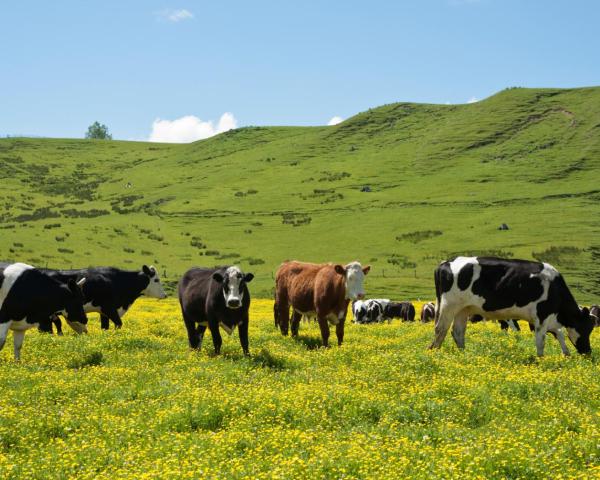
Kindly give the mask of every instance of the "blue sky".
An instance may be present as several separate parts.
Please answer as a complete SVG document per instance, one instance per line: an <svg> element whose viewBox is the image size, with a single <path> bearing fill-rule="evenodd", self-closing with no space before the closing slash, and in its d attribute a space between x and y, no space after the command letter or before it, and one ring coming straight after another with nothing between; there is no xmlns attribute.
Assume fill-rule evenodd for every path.
<svg viewBox="0 0 600 480"><path fill-rule="evenodd" d="M397 101L460 103L483 98L508 86L578 87L600 84L600 1L475 0L370 1L260 1L149 0L145 1L46 1L4 0L0 6L0 135L21 134L57 137L82 137L88 125L96 120L107 124L116 139L168 139L179 141L210 134L237 125L325 125L334 116L345 118L368 108Z"/></svg>

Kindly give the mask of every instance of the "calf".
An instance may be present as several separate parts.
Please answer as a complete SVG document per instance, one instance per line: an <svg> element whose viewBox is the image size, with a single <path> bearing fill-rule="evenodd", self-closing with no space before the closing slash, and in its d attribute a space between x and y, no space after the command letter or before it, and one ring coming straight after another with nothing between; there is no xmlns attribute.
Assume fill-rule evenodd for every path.
<svg viewBox="0 0 600 480"><path fill-rule="evenodd" d="M179 282L179 300L185 325L187 330L190 348L200 349L206 328L210 329L216 355L220 353L222 342L219 327L223 328L230 335L237 325L240 341L244 354L249 355L248 326L249 318L250 294L247 285L254 277L252 273L245 274L236 266L225 266L217 268L193 268L187 271Z"/></svg>
<svg viewBox="0 0 600 480"><path fill-rule="evenodd" d="M385 308L385 317L390 318L388 319L399 318L405 321L414 321L415 317L415 309L414 305L410 302L392 302Z"/></svg>
<svg viewBox="0 0 600 480"><path fill-rule="evenodd" d="M591 353L589 337L594 325L587 308L580 310L560 273L549 264L522 260L509 260L492 257L458 257L453 260L441 263L434 273L438 308L436 312L435 336L430 348L440 348L450 326L452 325L452 335L459 348L463 348L468 315L478 314L486 318L497 319L522 318L534 324L537 354L543 355L546 332L554 333L565 355L569 354L561 327L566 327L569 338L579 353Z"/></svg>
<svg viewBox="0 0 600 480"><path fill-rule="evenodd" d="M435 317L435 304L432 302L431 302L424 304L422 307L420 318L422 323L427 323L434 319Z"/></svg>
<svg viewBox="0 0 600 480"><path fill-rule="evenodd" d="M290 321L289 314L290 305L293 310L291 325L292 335L297 337L301 315L316 316L320 328L323 346L327 347L330 333L329 323L336 326L336 334L339 346L343 343L344 327L349 301L364 298L363 286L364 278L370 270L370 266L362 267L359 262L353 262L343 266L339 264L316 264L293 261L282 263L276 274L276 303L278 307L279 326L283 335L287 335Z"/></svg>
<svg viewBox="0 0 600 480"><path fill-rule="evenodd" d="M353 319L353 323L369 323L382 322L385 318L385 308L390 303L390 299L369 299L367 300L357 300L352 303Z"/></svg>
<svg viewBox="0 0 600 480"><path fill-rule="evenodd" d="M87 319L83 309L83 297L80 287L86 282L85 278L81 279L76 283L72 280L65 284L50 277L34 267L21 263L0 263L0 350L4 346L9 328L13 331L14 349L14 360L19 360L24 337L25 331L47 321L50 316L59 310L63 310L68 313L75 328L81 332L85 330Z"/></svg>
<svg viewBox="0 0 600 480"><path fill-rule="evenodd" d="M72 280L79 281L82 277L87 280L83 288L85 302L84 309L86 313L98 312L100 316L102 329L109 329L109 320L113 322L116 328L120 328L122 324L121 318L128 310L138 297L143 295L154 298L163 299L167 296L162 286L157 270L153 267L144 265L140 271L128 271L110 267L97 267L74 270L52 270L48 269L42 270L56 280L66 283ZM51 322L45 322L41 329L52 332ZM61 312L69 324L68 312Z"/></svg>

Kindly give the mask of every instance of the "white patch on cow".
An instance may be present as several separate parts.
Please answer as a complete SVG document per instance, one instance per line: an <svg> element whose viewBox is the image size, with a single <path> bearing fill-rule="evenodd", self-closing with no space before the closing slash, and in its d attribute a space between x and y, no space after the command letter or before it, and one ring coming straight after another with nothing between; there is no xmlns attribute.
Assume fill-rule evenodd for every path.
<svg viewBox="0 0 600 480"><path fill-rule="evenodd" d="M23 263L14 263L5 268L3 272L4 279L0 288L0 307L2 306L6 298L12 287L16 281L24 271L29 270L35 268L31 266Z"/></svg>
<svg viewBox="0 0 600 480"><path fill-rule="evenodd" d="M450 267L453 274L456 277L460 271L465 265L470 264L478 265L476 257L457 257L450 263Z"/></svg>
<svg viewBox="0 0 600 480"><path fill-rule="evenodd" d="M237 308L241 307L243 298L243 291L240 291L240 286L243 278L243 274L239 267L235 266L232 266L227 268L225 275L227 279L228 288L223 290L226 306L229 308Z"/></svg>
<svg viewBox="0 0 600 480"><path fill-rule="evenodd" d="M355 300L364 297L364 288L363 286L365 275L359 262L352 262L345 266L346 272L345 278L346 288L346 299Z"/></svg>
<svg viewBox="0 0 600 480"><path fill-rule="evenodd" d="M163 299L167 297L167 295L162 285L158 272L154 266L150 266L149 268L154 274L153 276L149 277L149 281L148 285L141 293L146 296L152 298Z"/></svg>

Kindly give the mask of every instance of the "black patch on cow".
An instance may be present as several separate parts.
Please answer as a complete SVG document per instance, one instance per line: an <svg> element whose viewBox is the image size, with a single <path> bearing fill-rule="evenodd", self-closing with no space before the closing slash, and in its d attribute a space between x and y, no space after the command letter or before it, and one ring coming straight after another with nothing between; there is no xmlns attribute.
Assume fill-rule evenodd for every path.
<svg viewBox="0 0 600 480"><path fill-rule="evenodd" d="M436 269L434 273L434 277L436 292L436 296L439 305L440 299L442 294L448 292L452 288L454 277L451 270L450 263L446 261L440 264Z"/></svg>
<svg viewBox="0 0 600 480"><path fill-rule="evenodd" d="M543 293L543 287L540 278L530 276L534 274L539 274L543 268L543 264L536 262L517 260L506 260L493 257L478 257L477 260L481 267L481 272L479 277L472 285L473 294L486 298L482 308L486 311L496 311L515 306L522 307L540 298Z"/></svg>
<svg viewBox="0 0 600 480"><path fill-rule="evenodd" d="M468 263L461 268L458 275L457 284L460 290L466 290L470 286L473 276L474 268L474 264Z"/></svg>

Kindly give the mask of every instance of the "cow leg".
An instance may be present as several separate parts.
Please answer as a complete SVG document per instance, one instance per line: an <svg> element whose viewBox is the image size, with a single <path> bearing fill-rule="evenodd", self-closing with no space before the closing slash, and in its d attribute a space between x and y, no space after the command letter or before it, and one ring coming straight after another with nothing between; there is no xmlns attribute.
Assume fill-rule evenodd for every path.
<svg viewBox="0 0 600 480"><path fill-rule="evenodd" d="M562 352L565 356L569 356L570 352L566 344L563 330L564 329L560 328L555 330L550 331L550 333L553 333L555 337L558 341L561 347Z"/></svg>
<svg viewBox="0 0 600 480"><path fill-rule="evenodd" d="M51 317L51 321L54 325L55 326L57 331L57 335L62 336L63 336L62 326L62 322L59 316L58 315L54 315Z"/></svg>
<svg viewBox="0 0 600 480"><path fill-rule="evenodd" d="M6 341L7 334L11 324L12 324L12 321L8 320L5 321L1 323L0 324L0 351L3 348ZM5 319L0 319L0 321L4 320Z"/></svg>
<svg viewBox="0 0 600 480"><path fill-rule="evenodd" d="M21 330L17 330L13 331L14 353L14 357L15 361L19 361L20 359L20 354L24 339L25 333L25 331Z"/></svg>
<svg viewBox="0 0 600 480"><path fill-rule="evenodd" d="M111 308L104 311L103 309L103 311L114 324L115 328L120 329L122 326L122 321L118 312L116 308Z"/></svg>
<svg viewBox="0 0 600 480"><path fill-rule="evenodd" d="M303 315L295 311L292 312L291 323L291 335L294 337L298 336L299 329L299 325Z"/></svg>
<svg viewBox="0 0 600 480"><path fill-rule="evenodd" d="M456 344L459 349L464 349L465 345L465 334L467 326L468 315L463 312L459 312L455 317L452 328L452 336Z"/></svg>
<svg viewBox="0 0 600 480"><path fill-rule="evenodd" d="M345 315L343 318L339 320L337 325L336 326L336 334L338 342L338 346L341 346L344 338L345 326Z"/></svg>
<svg viewBox="0 0 600 480"><path fill-rule="evenodd" d="M502 331L508 331L509 325L507 321L505 320L499 320L499 323Z"/></svg>
<svg viewBox="0 0 600 480"><path fill-rule="evenodd" d="M539 357L543 356L544 350L546 331L546 329L542 326L536 326L535 329L535 335L537 354Z"/></svg>
<svg viewBox="0 0 600 480"><path fill-rule="evenodd" d="M241 322L238 327L240 343L245 356L249 356L249 342L248 335L249 319L248 312L246 312Z"/></svg>
<svg viewBox="0 0 600 480"><path fill-rule="evenodd" d="M189 315L184 314L184 322L187 332L189 344L192 349L201 349L202 338L199 333L199 328L196 328L196 323L193 318L190 318ZM206 328L204 326L204 331Z"/></svg>
<svg viewBox="0 0 600 480"><path fill-rule="evenodd" d="M278 309L279 307L278 317L279 327L282 335L287 336L289 327L289 307L288 303L280 299L278 302Z"/></svg>
<svg viewBox="0 0 600 480"><path fill-rule="evenodd" d="M323 346L328 347L329 346L328 342L330 334L329 324L328 323L327 319L320 315L318 315L317 318L321 333Z"/></svg>
<svg viewBox="0 0 600 480"><path fill-rule="evenodd" d="M108 330L110 324L108 316L102 312L100 312L101 329L104 330Z"/></svg>
<svg viewBox="0 0 600 480"><path fill-rule="evenodd" d="M434 339L428 349L440 348L444 340L448 330L453 320L453 312L446 308L440 307L436 313L435 332Z"/></svg>
<svg viewBox="0 0 600 480"><path fill-rule="evenodd" d="M277 301L276 302L275 300L273 309L274 319L274 324L276 329L280 328L279 327L279 307Z"/></svg>
<svg viewBox="0 0 600 480"><path fill-rule="evenodd" d="M518 322L516 319L512 319L508 321L509 326L515 331L520 331L520 327Z"/></svg>
<svg viewBox="0 0 600 480"><path fill-rule="evenodd" d="M208 321L208 325L211 332L214 349L216 355L220 354L222 343L222 338L219 329L219 324L217 319L212 319Z"/></svg>

